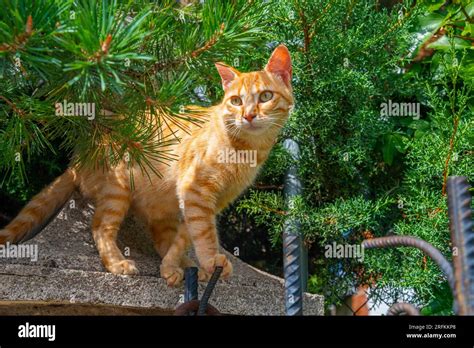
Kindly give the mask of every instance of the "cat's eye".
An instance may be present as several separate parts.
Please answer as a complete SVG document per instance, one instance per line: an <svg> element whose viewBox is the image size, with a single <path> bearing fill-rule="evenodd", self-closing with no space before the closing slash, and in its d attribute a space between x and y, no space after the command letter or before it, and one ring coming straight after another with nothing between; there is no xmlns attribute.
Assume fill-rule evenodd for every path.
<svg viewBox="0 0 474 348"><path fill-rule="evenodd" d="M266 92L262 92L259 97L260 102L266 102L272 99L273 97L273 93L270 91L264 91Z"/></svg>
<svg viewBox="0 0 474 348"><path fill-rule="evenodd" d="M234 97L231 97L230 101L232 105L238 106L242 105L242 100L241 98L237 96L232 96Z"/></svg>

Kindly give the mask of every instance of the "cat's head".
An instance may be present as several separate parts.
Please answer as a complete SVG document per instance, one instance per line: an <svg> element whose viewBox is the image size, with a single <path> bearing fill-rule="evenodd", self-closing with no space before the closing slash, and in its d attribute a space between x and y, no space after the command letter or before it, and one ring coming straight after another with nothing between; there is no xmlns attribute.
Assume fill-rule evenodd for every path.
<svg viewBox="0 0 474 348"><path fill-rule="evenodd" d="M292 68L290 54L286 46L280 45L273 52L264 70L246 73L242 73L233 68L222 63L215 63L222 80L222 84L225 94L221 105L225 126L230 133L239 136L261 135L282 128L294 103L291 84Z"/></svg>

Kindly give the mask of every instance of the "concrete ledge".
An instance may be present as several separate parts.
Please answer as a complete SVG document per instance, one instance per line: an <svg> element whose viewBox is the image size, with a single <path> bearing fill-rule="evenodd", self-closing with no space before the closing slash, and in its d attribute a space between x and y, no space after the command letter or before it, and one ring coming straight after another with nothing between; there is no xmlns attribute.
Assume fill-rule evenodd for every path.
<svg viewBox="0 0 474 348"><path fill-rule="evenodd" d="M66 206L63 210L42 233L27 243L38 247L38 260L14 258L0 258L0 315L19 314L125 314L170 315L180 302L184 289L167 288L165 281L159 277L160 259L153 249L151 241L141 224L129 218L123 224L119 238L119 244L122 249L129 251L131 259L135 260L140 272L138 276L118 276L106 272L101 263L93 242L89 226L94 209L92 205L79 197L74 195L75 208ZM229 281L219 281L210 302L223 313L245 315L284 315L284 291L282 279L257 270L229 254L234 266L234 275ZM304 305L306 315L323 315L323 296L305 294ZM200 284L199 292L201 295L206 284Z"/></svg>

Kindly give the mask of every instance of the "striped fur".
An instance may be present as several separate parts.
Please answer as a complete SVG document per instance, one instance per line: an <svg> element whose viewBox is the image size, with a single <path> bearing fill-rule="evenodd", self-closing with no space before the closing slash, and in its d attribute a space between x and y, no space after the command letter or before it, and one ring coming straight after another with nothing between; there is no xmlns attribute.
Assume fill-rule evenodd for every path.
<svg viewBox="0 0 474 348"><path fill-rule="evenodd" d="M291 81L291 63L289 53L285 46L278 46L264 70L250 73L242 73L223 64L215 64L221 76L225 94L222 103L206 110L210 119L202 126L189 125L190 133L183 133L179 128L163 129L164 135L173 133L181 139L171 147L178 160L166 164L154 162L158 172L163 174L163 178L153 177L151 181L139 168L128 168L124 162L106 172L72 167L34 198L6 228L0 231L0 243L18 241L48 218L67 199L76 186L84 196L95 200L96 209L92 224L93 237L104 265L111 272L117 274L137 274L137 269L134 262L125 258L116 243L117 234L126 215L131 213L143 220L148 226L157 251L162 258L161 273L170 286L181 284L183 277L183 268L193 264L185 255L187 250L193 244L201 268L200 280L208 279L216 266L223 266L223 277L228 277L232 272L232 265L226 257L219 252L219 243L216 228L216 215L237 197L252 183L272 148L293 104ZM223 153L239 153L256 153L254 165L222 158ZM272 98L262 101L262 92L272 92ZM129 178L132 173L134 178L134 190L130 188ZM242 104L235 103L235 97L240 98Z"/></svg>
<svg viewBox="0 0 474 348"><path fill-rule="evenodd" d="M63 206L74 190L76 177L74 172L69 169L51 184L34 197L20 212L18 216L3 229L0 232L0 244L5 244L6 242L17 243L24 239L30 238L39 232L59 211Z"/></svg>

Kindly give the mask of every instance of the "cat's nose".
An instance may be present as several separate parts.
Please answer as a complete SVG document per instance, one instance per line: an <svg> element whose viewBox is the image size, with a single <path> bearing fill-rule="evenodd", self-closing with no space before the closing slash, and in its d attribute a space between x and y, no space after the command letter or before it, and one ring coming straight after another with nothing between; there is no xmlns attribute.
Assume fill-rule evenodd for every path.
<svg viewBox="0 0 474 348"><path fill-rule="evenodd" d="M249 113L245 114L244 118L250 123L254 120L253 119L258 115L255 113Z"/></svg>

